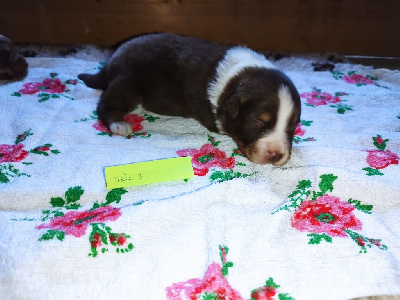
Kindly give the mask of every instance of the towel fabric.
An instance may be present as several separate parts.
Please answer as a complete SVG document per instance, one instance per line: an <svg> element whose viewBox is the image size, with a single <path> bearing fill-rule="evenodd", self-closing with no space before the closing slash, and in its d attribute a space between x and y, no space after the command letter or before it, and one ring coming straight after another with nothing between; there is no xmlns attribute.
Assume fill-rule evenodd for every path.
<svg viewBox="0 0 400 300"><path fill-rule="evenodd" d="M372 295L400 295L400 72L337 62L334 71L314 71L312 58L292 56L280 59L275 64L290 76L301 94L302 106L301 122L296 129L292 158L284 167L256 165L247 160L228 136L211 133L194 120L157 115L138 107L124 118L133 125L134 134L128 137L113 136L98 120L95 110L101 92L86 87L76 76L83 72L96 72L103 64L97 61L72 58L30 58L28 76L21 82L0 82L0 298L5 299L231 299L343 299ZM195 174L193 179L109 190L105 186L104 167L169 158L190 155Z"/></svg>

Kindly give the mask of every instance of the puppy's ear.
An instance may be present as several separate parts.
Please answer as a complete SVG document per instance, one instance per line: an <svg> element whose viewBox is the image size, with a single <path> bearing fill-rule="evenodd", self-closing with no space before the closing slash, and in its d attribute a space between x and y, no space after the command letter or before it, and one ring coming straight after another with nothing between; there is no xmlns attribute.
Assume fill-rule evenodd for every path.
<svg viewBox="0 0 400 300"><path fill-rule="evenodd" d="M224 102L223 100L223 108L231 117L236 118L238 115L240 110L240 106L245 102L247 101L247 97L243 96L233 95L231 96L226 98Z"/></svg>

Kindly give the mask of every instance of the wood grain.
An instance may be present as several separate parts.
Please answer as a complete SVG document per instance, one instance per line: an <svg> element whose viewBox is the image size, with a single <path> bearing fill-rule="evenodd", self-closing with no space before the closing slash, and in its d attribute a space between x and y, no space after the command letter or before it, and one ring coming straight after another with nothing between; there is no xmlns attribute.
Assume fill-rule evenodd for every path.
<svg viewBox="0 0 400 300"><path fill-rule="evenodd" d="M307 52L334 52L350 54L366 54L388 56L400 56L400 0L287 0L283 1L265 0L250 0L246 1L230 0L152 0L146 1L138 0L3 0L0 3L0 32L16 42L48 44L63 44L92 43L102 45L111 45L129 36L145 32L164 31L192 35L221 42L247 45L258 50Z"/></svg>

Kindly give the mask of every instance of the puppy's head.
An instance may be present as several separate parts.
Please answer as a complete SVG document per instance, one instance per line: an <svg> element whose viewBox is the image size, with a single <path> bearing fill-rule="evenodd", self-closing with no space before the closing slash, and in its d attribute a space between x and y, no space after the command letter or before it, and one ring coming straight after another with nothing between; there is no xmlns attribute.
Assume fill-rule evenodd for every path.
<svg viewBox="0 0 400 300"><path fill-rule="evenodd" d="M284 165L290 158L294 133L297 125L300 121L300 97L292 81L279 70L266 68L249 67L244 69L229 81L225 87L219 99L217 113L222 129L234 139L243 154L254 163L263 164L272 164L278 166Z"/></svg>
<svg viewBox="0 0 400 300"><path fill-rule="evenodd" d="M0 35L0 80L16 80L23 79L27 75L28 71L28 64L25 59L25 58L20 55L17 51L13 43L9 39L2 35Z"/></svg>

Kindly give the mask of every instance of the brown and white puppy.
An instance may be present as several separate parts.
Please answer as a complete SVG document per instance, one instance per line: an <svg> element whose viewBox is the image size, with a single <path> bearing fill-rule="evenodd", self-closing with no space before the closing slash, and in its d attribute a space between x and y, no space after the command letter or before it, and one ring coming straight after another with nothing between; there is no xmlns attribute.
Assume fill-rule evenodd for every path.
<svg viewBox="0 0 400 300"><path fill-rule="evenodd" d="M193 118L211 131L224 133L232 137L246 157L255 163L281 166L289 160L291 152L293 135L300 118L300 97L292 81L262 55L244 47L235 47L214 43L196 38L165 33L156 33L137 37L121 45L102 69L96 75L82 74L77 76L90 87L103 90L97 109L98 117L114 134L125 135L132 133L131 125L122 120L123 116L140 103L147 110L160 114Z"/></svg>
<svg viewBox="0 0 400 300"><path fill-rule="evenodd" d="M28 64L23 56L18 53L13 43L9 39L2 35L0 35L0 80L21 80L27 75L28 71Z"/></svg>

